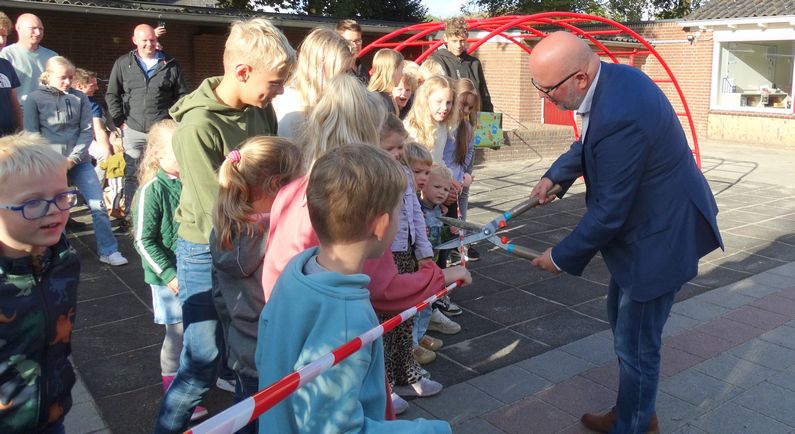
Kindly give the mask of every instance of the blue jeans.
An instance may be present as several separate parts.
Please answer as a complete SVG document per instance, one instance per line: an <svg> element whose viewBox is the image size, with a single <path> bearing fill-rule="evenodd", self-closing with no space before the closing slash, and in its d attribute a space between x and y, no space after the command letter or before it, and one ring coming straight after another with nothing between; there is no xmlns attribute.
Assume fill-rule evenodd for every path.
<svg viewBox="0 0 795 434"><path fill-rule="evenodd" d="M259 379L256 377L251 377L237 373L236 374L237 378L234 397L235 403L240 402L253 395L259 391ZM258 434L258 418L249 424L237 431L236 434Z"/></svg>
<svg viewBox="0 0 795 434"><path fill-rule="evenodd" d="M209 244L195 244L179 238L176 247L178 281L180 289L179 296L182 303L184 334L183 348L180 359L180 367L161 404L154 433L182 433L187 427L193 410L201 401L204 395L217 379L221 330L211 293L212 281L212 262Z"/></svg>
<svg viewBox="0 0 795 434"><path fill-rule="evenodd" d="M431 316L434 306L430 305L423 310L416 313L414 325L412 331L412 338L413 346L416 347L419 345L419 340L424 336L427 331L430 322Z"/></svg>
<svg viewBox="0 0 795 434"><path fill-rule="evenodd" d="M609 433L616 434L645 433L651 418L654 414L660 367L660 353L663 327L668 318L676 291L672 291L652 300L645 302L633 301L612 279L609 285L607 301L607 311L614 337L614 347L619 363L619 388L616 406L617 418Z"/></svg>
<svg viewBox="0 0 795 434"><path fill-rule="evenodd" d="M97 176L91 163L85 162L77 165L67 172L70 183L75 184L89 207L91 212L97 247L97 251L100 256L106 256L118 251L118 245L112 230L99 183Z"/></svg>

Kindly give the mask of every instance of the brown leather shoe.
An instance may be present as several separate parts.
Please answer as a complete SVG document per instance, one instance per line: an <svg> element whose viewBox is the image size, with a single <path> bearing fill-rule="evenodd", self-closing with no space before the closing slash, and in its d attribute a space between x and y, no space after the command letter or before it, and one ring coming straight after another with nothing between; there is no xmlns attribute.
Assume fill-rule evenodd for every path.
<svg viewBox="0 0 795 434"><path fill-rule="evenodd" d="M605 433L607 433L612 425L613 425L616 417L616 414L614 410L610 410L609 412L602 414L586 413L581 417L581 421L585 427L594 431ZM659 430L658 419L656 415L653 415L647 429L646 434L659 434Z"/></svg>

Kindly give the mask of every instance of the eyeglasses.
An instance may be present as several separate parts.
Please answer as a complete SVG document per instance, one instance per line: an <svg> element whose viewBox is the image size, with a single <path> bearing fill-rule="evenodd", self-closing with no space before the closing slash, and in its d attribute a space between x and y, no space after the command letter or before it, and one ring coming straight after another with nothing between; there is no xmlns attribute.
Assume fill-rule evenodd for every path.
<svg viewBox="0 0 795 434"><path fill-rule="evenodd" d="M7 209L12 211L21 212L23 217L27 220L35 220L46 216L49 211L50 204L55 205L60 211L66 211L74 207L77 203L79 190L70 190L57 194L53 199L32 199L18 205L0 205L0 209Z"/></svg>
<svg viewBox="0 0 795 434"><path fill-rule="evenodd" d="M558 83L546 89L543 88L536 83L534 79L531 78L531 82L536 89L550 97L549 94L559 87L571 78L578 74L581 71L577 70L567 76L562 80Z"/></svg>
<svg viewBox="0 0 795 434"><path fill-rule="evenodd" d="M348 43L352 45L362 45L363 41L362 39L355 39L353 40L347 40Z"/></svg>

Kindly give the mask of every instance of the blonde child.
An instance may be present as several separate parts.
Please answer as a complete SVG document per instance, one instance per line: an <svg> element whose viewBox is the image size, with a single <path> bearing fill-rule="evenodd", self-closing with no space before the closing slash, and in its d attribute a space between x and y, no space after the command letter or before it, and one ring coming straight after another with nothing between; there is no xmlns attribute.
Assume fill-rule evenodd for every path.
<svg viewBox="0 0 795 434"><path fill-rule="evenodd" d="M349 71L354 61L354 56L347 41L335 31L327 28L316 28L306 36L298 50L296 67L287 83L283 94L274 98L273 103L278 122L278 135L294 140L298 138L307 114L313 105L317 103L324 88L330 79L336 75Z"/></svg>
<svg viewBox="0 0 795 434"><path fill-rule="evenodd" d="M114 143L114 152L108 156L99 161L98 166L103 172L103 177L107 182L107 187L104 192L105 196L106 207L110 216L118 218L124 218L125 214L122 208L121 200L123 196L125 163L122 142L119 140Z"/></svg>
<svg viewBox="0 0 795 434"><path fill-rule="evenodd" d="M421 86L426 80L435 75L447 76L443 65L432 56L425 59L419 67L416 73L417 76L418 86Z"/></svg>
<svg viewBox="0 0 795 434"><path fill-rule="evenodd" d="M329 83L321 99L309 114L304 136L305 164L309 167L330 150L351 143L361 143L375 147L379 141L379 131L383 125L386 113L378 95L367 91L358 79L346 74L334 77ZM306 197L307 177L302 177L282 188L279 192L272 207L268 241L262 279L267 303L277 278L292 257L310 247L318 245L318 238L309 220ZM415 273L399 274L391 253L388 249L381 256L365 262L363 271L372 279L368 287L373 308L381 312L395 314L423 300L443 286L445 282L451 282L459 278L470 279L468 271L460 267L442 270L432 262L424 262ZM354 204L364 208L368 207L369 199ZM258 341L258 350L270 351L264 347ZM266 386L261 373L260 386ZM391 400L388 400L389 407L387 411L391 413ZM369 192L372 198L376 197L376 192ZM372 168L373 172L378 172L379 168Z"/></svg>
<svg viewBox="0 0 795 434"><path fill-rule="evenodd" d="M56 56L47 60L45 72L41 76L41 86L29 94L24 103L24 126L26 131L39 133L51 142L51 146L67 158L67 164L69 181L75 184L91 210L94 231L96 238L99 261L114 266L128 264L127 259L118 251L118 244L112 230L102 194L102 189L91 161L88 150L93 138L93 123L90 103L85 94L72 88L71 83L75 73L75 66L64 57Z"/></svg>
<svg viewBox="0 0 795 434"><path fill-rule="evenodd" d="M393 90L399 83L403 75L403 66L404 58L402 54L392 49L385 48L376 52L373 61L372 75L368 87L369 90L380 94L384 101L385 106L388 112L398 115L399 110L394 101L392 94Z"/></svg>
<svg viewBox="0 0 795 434"><path fill-rule="evenodd" d="M194 92L184 97L170 109L170 114L179 124L173 140L174 150L182 175L183 189L175 216L179 225L177 247L177 266L183 312L187 321L195 317L202 320L185 326L185 345L179 371L161 404L154 432L159 433L182 433L187 427L191 412L217 378L221 334L218 322L218 315L212 299L212 264L209 241L212 225L212 210L215 204L219 187L216 171L230 151L251 136L276 134L276 120L270 101L283 91L283 84L295 61L295 52L283 34L265 18L255 18L245 21L237 21L232 24L225 46L223 58L224 76L206 78Z"/></svg>
<svg viewBox="0 0 795 434"><path fill-rule="evenodd" d="M315 162L305 191L309 218L319 240L319 247L312 247L296 255L284 269L262 314L256 358L262 386L268 385L379 324L370 301L371 280L366 274L365 262L384 256L397 230L398 214L407 181L398 163L385 153L371 145L344 145L330 150ZM300 388L261 416L260 433L267 433L451 433L450 423L440 420L388 420L384 413L388 397L384 387L384 349L379 338Z"/></svg>
<svg viewBox="0 0 795 434"><path fill-rule="evenodd" d="M75 382L75 373L69 358L80 274L80 256L70 245L63 233L71 208L77 204L77 191L70 189L67 183L67 160L38 134L16 134L0 138L0 209L0 301L3 322L0 332L0 399L3 407L0 419L0 432L5 434L64 433L63 421L72 406L71 390Z"/></svg>
<svg viewBox="0 0 795 434"><path fill-rule="evenodd" d="M146 150L137 173L139 188L134 196L131 208L134 245L140 256L145 280L151 287L154 322L165 326L165 334L160 353L160 362L163 390L167 391L179 368L180 355L183 347L183 322L181 305L177 296L179 291L175 251L178 226L173 217L178 204L182 185L179 179L179 167L174 156L171 140L177 125L172 119L160 121L151 127ZM191 416L191 420L196 420L209 414L205 408L197 406ZM122 152L114 155L124 156Z"/></svg>
<svg viewBox="0 0 795 434"><path fill-rule="evenodd" d="M279 189L302 173L301 151L287 139L263 136L257 136L246 141L240 148L229 153L219 169L219 193L214 212L214 229L210 236L210 246L213 263L213 295L226 338L228 367L234 371L237 377L235 401L239 402L259 391L258 375L254 359L256 346L258 321L265 302L261 286L262 267L266 246L269 215L273 201ZM237 433L257 433L257 425L255 421Z"/></svg>
<svg viewBox="0 0 795 434"><path fill-rule="evenodd" d="M456 81L455 85L456 93L456 106L454 112L456 118L454 122L455 128L451 133L452 140L448 141L448 145L445 150L444 157L445 164L452 170L455 180L461 184L462 188L458 196L458 209L460 213L460 219L466 221L468 205L469 190L473 179L472 174L474 163L474 128L477 124L477 117L480 110L481 99L474 82L467 78L463 78ZM473 246L468 246L465 253L466 259L470 261L477 261L480 257L479 253Z"/></svg>
<svg viewBox="0 0 795 434"><path fill-rule="evenodd" d="M423 377L423 370L418 363L426 364L432 362L437 355L433 352L420 347L413 349L411 336L415 320L411 318L395 328L384 337L384 346L387 377L394 390L392 397L393 405L397 414L408 408L408 404L399 394L427 396L433 396L442 390L442 384ZM392 254L399 273L414 273L418 268L418 261L431 261L433 256L433 251L426 235L423 216L413 183L410 168L401 165L407 180L398 221L398 230L391 247ZM386 151L398 162L404 162L403 144L407 137L407 132L398 118L390 114L381 130L379 146ZM379 321L386 321L391 315L379 312ZM415 387L406 387L416 383L422 383Z"/></svg>
<svg viewBox="0 0 795 434"><path fill-rule="evenodd" d="M404 119L410 110L413 102L413 97L417 88L416 69L411 71L404 68L404 72L397 86L393 88L392 93L393 100L398 110L400 120ZM404 65L409 64L404 61Z"/></svg>
<svg viewBox="0 0 795 434"><path fill-rule="evenodd" d="M434 75L425 81L423 85L419 87L411 109L406 117L404 123L411 138L429 149L434 161L438 163L443 161L443 153L449 136L448 131L453 119L452 111L455 100L454 85L450 78L438 75Z"/></svg>

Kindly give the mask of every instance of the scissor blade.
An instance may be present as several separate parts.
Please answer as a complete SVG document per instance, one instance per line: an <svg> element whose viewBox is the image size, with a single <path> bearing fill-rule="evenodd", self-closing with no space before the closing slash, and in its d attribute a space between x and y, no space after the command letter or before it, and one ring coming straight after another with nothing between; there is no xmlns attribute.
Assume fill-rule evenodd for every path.
<svg viewBox="0 0 795 434"><path fill-rule="evenodd" d="M481 233L479 232L473 234L465 236L463 242L458 237L454 238L436 246L433 246L434 249L446 250L447 249L456 249L462 245L468 245L486 239L487 237Z"/></svg>

